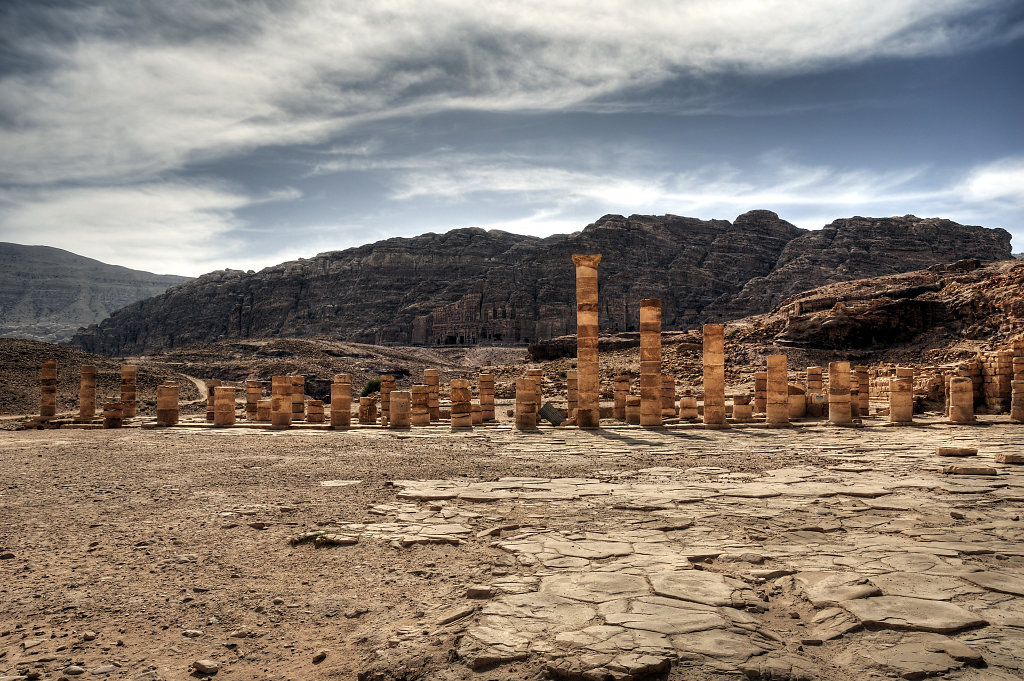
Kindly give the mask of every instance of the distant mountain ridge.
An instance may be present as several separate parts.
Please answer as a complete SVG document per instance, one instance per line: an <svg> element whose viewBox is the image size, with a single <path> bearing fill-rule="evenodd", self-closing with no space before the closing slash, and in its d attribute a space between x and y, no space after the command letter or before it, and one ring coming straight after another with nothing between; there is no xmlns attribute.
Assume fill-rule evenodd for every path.
<svg viewBox="0 0 1024 681"><path fill-rule="evenodd" d="M385 344L527 343L575 332L573 253L603 253L599 274L601 329L613 331L636 330L640 299L661 298L663 329L679 329L768 311L793 294L832 282L899 273L966 258L993 261L1011 258L1010 235L1005 230L963 225L936 217L843 218L815 231L798 228L768 210L754 210L739 216L733 222L673 216L607 215L579 232L540 238L472 228L388 240L278 265L253 273L230 270L217 271L120 310L107 319L75 335L72 345L106 355L146 353L223 339L276 336L327 336L346 341Z"/></svg>
<svg viewBox="0 0 1024 681"><path fill-rule="evenodd" d="M0 336L18 337L51 342L68 342L79 328L99 322L117 310L133 302L160 294L170 287L188 281L189 277L156 274L108 264L57 248L0 242Z"/></svg>

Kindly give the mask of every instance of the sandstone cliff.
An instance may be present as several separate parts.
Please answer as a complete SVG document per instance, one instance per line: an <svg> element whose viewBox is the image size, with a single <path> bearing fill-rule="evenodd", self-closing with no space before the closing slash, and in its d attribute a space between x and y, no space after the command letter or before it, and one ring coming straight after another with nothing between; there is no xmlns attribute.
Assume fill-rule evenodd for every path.
<svg viewBox="0 0 1024 681"><path fill-rule="evenodd" d="M916 217L838 220L819 232L800 229L768 211L750 211L732 222L671 216L605 216L580 232L541 239L473 228L409 238L398 238L282 264L254 274L228 270L212 273L150 299L133 304L74 336L73 345L102 354L146 353L222 339L262 336L328 336L353 342L406 344L525 343L575 332L573 253L599 252L605 254L599 270L601 330L636 331L639 301L650 296L662 299L663 328L674 329L765 312L795 292L834 281L901 272L967 257L988 261L1010 258L1008 232Z"/></svg>
<svg viewBox="0 0 1024 681"><path fill-rule="evenodd" d="M57 248L0 243L0 336L27 338L51 342L67 342L80 327L99 322L127 304L162 293L169 287L187 281L187 277L155 274L107 264Z"/></svg>

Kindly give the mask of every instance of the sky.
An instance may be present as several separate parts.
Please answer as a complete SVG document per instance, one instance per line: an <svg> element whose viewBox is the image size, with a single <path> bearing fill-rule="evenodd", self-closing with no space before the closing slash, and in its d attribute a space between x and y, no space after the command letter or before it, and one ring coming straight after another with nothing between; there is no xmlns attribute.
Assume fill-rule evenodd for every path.
<svg viewBox="0 0 1024 681"><path fill-rule="evenodd" d="M0 1L0 241L53 246L135 269L192 276L226 267L247 270L383 239L474 226L540 236L577 231L606 214L666 214L731 220L747 210L767 209L808 230L851 215L939 217L1011 231L1015 251L1024 250L1024 8L1022 0L524 0L458 1L194 0Z"/></svg>

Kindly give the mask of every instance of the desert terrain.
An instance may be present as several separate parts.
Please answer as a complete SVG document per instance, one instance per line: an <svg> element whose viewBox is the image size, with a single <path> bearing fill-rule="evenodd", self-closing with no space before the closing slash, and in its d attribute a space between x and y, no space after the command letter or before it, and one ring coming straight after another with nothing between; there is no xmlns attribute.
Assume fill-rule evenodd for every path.
<svg viewBox="0 0 1024 681"><path fill-rule="evenodd" d="M4 383L23 386L0 431L0 679L124 678L137 680L219 678L407 680L416 679L853 679L889 678L1012 679L1024 676L1024 522L1024 467L995 462L998 455L1021 453L1024 425L983 413L973 427L947 424L939 405L921 403L913 426L893 427L878 400L857 427L835 427L811 418L777 430L749 422L718 431L675 419L659 430L604 419L598 431L543 425L534 433L512 429L510 381L523 371L524 348L385 348L303 340L215 344L148 357L104 359L67 349L58 379L59 416L74 413L77 361L100 364L100 393L112 397L121 360L139 365L140 415L120 429L20 429L36 406L39 358L56 346L4 340L9 370ZM307 423L283 431L243 425L213 428L204 419L206 380L238 381L267 372L305 372L308 391L337 370L351 372L353 388L389 369L404 383L418 382L423 367L441 367L444 383L490 363L497 378L497 423L453 433L445 422L407 431L355 425L345 432ZM664 359L682 391L697 384L701 352L683 335L665 342ZM170 375L183 386L181 424L154 429L149 393ZM729 349L729 391L750 390L756 350L737 344ZM564 376L573 359L528 363L544 370L545 399L564 404ZM602 376L635 363L636 347L602 353ZM961 459L936 456L937 447L974 447L978 455Z"/></svg>

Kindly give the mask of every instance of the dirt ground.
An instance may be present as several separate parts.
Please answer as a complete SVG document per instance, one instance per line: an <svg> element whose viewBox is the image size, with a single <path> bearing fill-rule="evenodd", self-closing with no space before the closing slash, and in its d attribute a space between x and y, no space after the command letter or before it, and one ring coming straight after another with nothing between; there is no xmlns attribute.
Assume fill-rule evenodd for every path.
<svg viewBox="0 0 1024 681"><path fill-rule="evenodd" d="M784 430L608 427L595 431L547 428L525 435L500 424L458 434L441 425L401 432L370 428L347 431L190 428L0 432L0 679L104 678L148 680L205 677L215 664L216 679L518 679L903 678L1010 679L1024 675L1024 471L993 462L997 453L1024 452L1024 426L987 416L978 427L924 426L892 429L869 417L864 428L832 428L819 424ZM990 475L943 475L942 465L967 461L994 467ZM977 446L979 455L968 460L937 459L936 445ZM883 616L861 609L864 603L893 611Z"/></svg>

